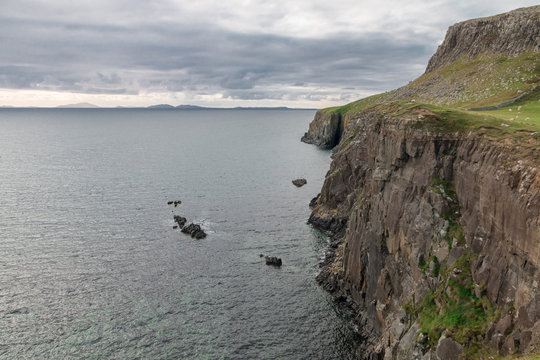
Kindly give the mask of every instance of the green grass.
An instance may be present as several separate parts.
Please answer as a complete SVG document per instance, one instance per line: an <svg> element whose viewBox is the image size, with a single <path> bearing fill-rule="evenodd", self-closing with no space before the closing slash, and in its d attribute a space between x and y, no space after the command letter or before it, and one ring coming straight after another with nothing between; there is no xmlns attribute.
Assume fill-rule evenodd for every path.
<svg viewBox="0 0 540 360"><path fill-rule="evenodd" d="M509 125L506 131L518 131L524 129L536 132L540 132L540 88L537 88L534 92L525 98L518 102L509 106L496 110L477 112L483 116L492 116Z"/></svg>
<svg viewBox="0 0 540 360"><path fill-rule="evenodd" d="M430 73L423 75L403 88L368 97L345 105L321 110L326 113L336 113L347 118L368 109L375 109L385 115L394 117L411 115L423 109L430 111L433 116L426 116L419 120L413 120L410 125L414 128L425 129L442 133L458 132L463 133L473 132L490 136L496 139L511 138L522 143L532 142L533 147L537 147L540 139L540 89L518 103L499 110L475 112L467 108L495 105L518 96L523 92L527 92L536 85L540 85L540 53L527 52L517 56L501 54L484 54L471 58L463 57L451 64Z"/></svg>
<svg viewBox="0 0 540 360"><path fill-rule="evenodd" d="M475 106L497 105L501 102L518 96L520 91L528 91L540 78L540 54L532 52L525 52L518 56L513 56L502 54L483 54L470 58L465 56L450 64L420 77L407 86L418 100L438 105L461 109L465 109Z"/></svg>
<svg viewBox="0 0 540 360"><path fill-rule="evenodd" d="M434 348L443 331L448 331L449 336L460 343L466 344L465 353L471 356L478 352L482 345L476 336L485 334L487 326L496 316L495 310L486 297L479 298L474 295L473 288L474 284L470 269L470 261L475 260L475 254L467 253L460 258L447 270L441 271L445 278L439 288L429 291L416 308L409 303L404 305L405 311L409 314L416 316L422 332L428 336L428 345ZM457 274L458 281L448 275Z"/></svg>

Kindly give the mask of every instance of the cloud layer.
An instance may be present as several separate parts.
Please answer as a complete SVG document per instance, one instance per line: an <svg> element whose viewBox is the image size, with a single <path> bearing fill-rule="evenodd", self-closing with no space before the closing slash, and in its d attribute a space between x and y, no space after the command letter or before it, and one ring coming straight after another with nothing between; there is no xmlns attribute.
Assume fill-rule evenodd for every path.
<svg viewBox="0 0 540 360"><path fill-rule="evenodd" d="M278 1L268 2L244 0L216 1L109 1L99 0L74 2L66 0L31 1L27 0L3 0L0 6L0 36L2 43L0 58L0 88L11 90L12 103L20 104L28 90L55 93L78 94L77 99L122 98L132 105L143 105L157 100L191 102L207 105L278 104L316 106L345 102L373 93L392 89L405 83L422 73L429 58L443 37L447 27L457 21L507 11L512 7L533 5L533 2L521 1L510 6L504 1L478 2L472 5L464 1L411 1L406 4L398 1L340 1L332 3L325 1ZM11 97L4 92L0 102L9 102Z"/></svg>

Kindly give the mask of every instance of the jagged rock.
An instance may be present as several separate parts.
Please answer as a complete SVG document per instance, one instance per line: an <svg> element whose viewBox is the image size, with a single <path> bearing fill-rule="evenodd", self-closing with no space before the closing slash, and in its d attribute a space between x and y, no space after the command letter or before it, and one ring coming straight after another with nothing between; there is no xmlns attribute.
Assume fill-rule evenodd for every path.
<svg viewBox="0 0 540 360"><path fill-rule="evenodd" d="M307 182L307 180L302 178L298 178L300 179L296 179L291 182L295 185L295 186L300 187L306 184Z"/></svg>
<svg viewBox="0 0 540 360"><path fill-rule="evenodd" d="M191 223L188 225L183 227L182 232L191 235L192 238L201 239L206 237L207 235L201 228L198 224Z"/></svg>
<svg viewBox="0 0 540 360"><path fill-rule="evenodd" d="M310 201L309 206L309 207L313 209L317 204L318 199L320 195L320 193Z"/></svg>
<svg viewBox="0 0 540 360"><path fill-rule="evenodd" d="M534 49L537 53L540 49L540 42L538 36L538 23L537 12L531 11L532 8L519 9L489 18L472 20L461 22L450 27L443 42L429 61L426 72L431 72L443 66L451 63L463 56L471 57L481 53L506 53L510 55L516 55L528 49Z"/></svg>
<svg viewBox="0 0 540 360"><path fill-rule="evenodd" d="M405 359L406 358L413 358L412 354L414 351L416 343L416 339L417 335L420 330L420 325L415 322L403 336L400 341L398 347L398 357Z"/></svg>
<svg viewBox="0 0 540 360"><path fill-rule="evenodd" d="M452 339L443 335L439 340L437 346L436 350L436 354L439 360L459 360L460 355L463 350L463 346Z"/></svg>
<svg viewBox="0 0 540 360"><path fill-rule="evenodd" d="M202 239L206 237L208 235L202 230L198 230L200 231L196 231L190 235L192 236L192 237L196 239Z"/></svg>
<svg viewBox="0 0 540 360"><path fill-rule="evenodd" d="M270 265L278 267L282 266L282 262L281 258L279 258L271 256L265 256L265 259L266 265Z"/></svg>
<svg viewBox="0 0 540 360"><path fill-rule="evenodd" d="M173 218L175 223L176 222L180 228L183 228L187 220L186 218L178 215L174 215Z"/></svg>
<svg viewBox="0 0 540 360"><path fill-rule="evenodd" d="M504 335L505 336L509 334L512 328L512 319L511 315L507 315L500 320L499 321L496 326L495 330L496 332Z"/></svg>

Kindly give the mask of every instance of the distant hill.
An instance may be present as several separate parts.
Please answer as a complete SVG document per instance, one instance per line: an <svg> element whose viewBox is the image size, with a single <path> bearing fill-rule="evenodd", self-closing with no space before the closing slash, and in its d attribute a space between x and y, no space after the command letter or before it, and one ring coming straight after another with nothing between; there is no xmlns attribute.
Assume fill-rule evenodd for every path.
<svg viewBox="0 0 540 360"><path fill-rule="evenodd" d="M100 108L99 106L89 103L83 102L81 103L69 104L57 106L57 108Z"/></svg>
<svg viewBox="0 0 540 360"><path fill-rule="evenodd" d="M156 104L158 105L153 105L146 107L149 109L174 109L175 107L171 105L167 104Z"/></svg>
<svg viewBox="0 0 540 360"><path fill-rule="evenodd" d="M176 106L176 109L189 110L196 110L207 109L209 108L193 105L180 105Z"/></svg>

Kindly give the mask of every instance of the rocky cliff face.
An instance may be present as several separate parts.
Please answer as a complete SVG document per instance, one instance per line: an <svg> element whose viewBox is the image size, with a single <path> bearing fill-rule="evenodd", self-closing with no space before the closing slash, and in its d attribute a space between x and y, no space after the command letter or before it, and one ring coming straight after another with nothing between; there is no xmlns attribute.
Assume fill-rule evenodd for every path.
<svg viewBox="0 0 540 360"><path fill-rule="evenodd" d="M305 133L301 140L306 143L315 145L324 148L333 148L339 142L343 129L341 115L338 113L332 112L328 112L321 110L316 113L314 120L310 124L308 132Z"/></svg>
<svg viewBox="0 0 540 360"><path fill-rule="evenodd" d="M540 35L538 27L540 5L530 8L518 9L507 13L492 17L472 20L459 23L450 27L443 42L429 62L426 71L430 72L455 61L464 56L472 57L481 53L506 53L510 55L517 55L529 49L540 50Z"/></svg>
<svg viewBox="0 0 540 360"><path fill-rule="evenodd" d="M412 100L408 103L382 102L347 115L339 143L335 148L332 163L310 219L312 224L330 231L333 237L318 280L322 286L355 310L365 344L358 354L360 359L453 359L474 357L485 351L502 354L525 353L540 353L540 158L538 142L525 143L513 137L494 138L477 131L466 131L430 126L444 121L434 112ZM450 28L447 38L428 66L428 72L453 61L459 52L450 44L477 43L474 39L486 32L473 22L462 23ZM319 114L310 127L309 138L317 138L317 131L326 129ZM512 24L513 29L522 28L529 20ZM516 16L527 20L520 9ZM497 24L502 21L500 16L491 20ZM489 22L487 29L499 27ZM537 15L539 6L531 12Z"/></svg>

